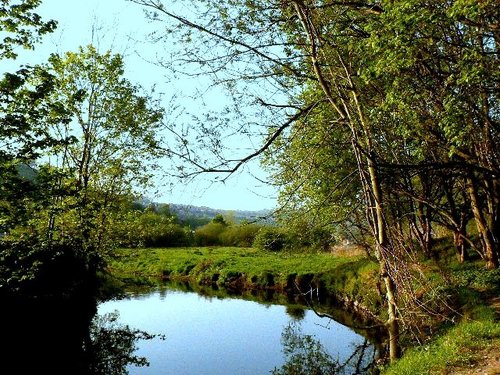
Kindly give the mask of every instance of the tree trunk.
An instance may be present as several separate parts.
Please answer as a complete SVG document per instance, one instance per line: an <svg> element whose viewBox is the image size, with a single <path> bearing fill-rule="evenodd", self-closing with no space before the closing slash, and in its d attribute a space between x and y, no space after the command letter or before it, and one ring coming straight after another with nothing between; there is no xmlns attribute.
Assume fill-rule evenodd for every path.
<svg viewBox="0 0 500 375"><path fill-rule="evenodd" d="M374 229L377 235L377 255L380 266L380 270L386 291L388 318L387 325L389 337L389 354L391 362L399 358L400 354L399 335L399 323L397 315L396 290L396 286L387 268L388 261L387 256L391 252L388 240L386 222L384 216L382 203L383 201L381 188L376 166L372 160L368 160L368 169L370 177L370 189L373 196L375 214L376 220L376 226Z"/></svg>
<svg viewBox="0 0 500 375"><path fill-rule="evenodd" d="M460 263L463 263L469 259L468 254L466 250L466 246L465 241L463 237L466 234L458 228L453 231L453 236L454 246L457 252L457 258Z"/></svg>
<svg viewBox="0 0 500 375"><path fill-rule="evenodd" d="M471 207L482 244L482 249L487 269L493 269L498 268L499 265L497 253L495 247L494 236L490 229L481 209L477 191L477 186L474 177L471 172L467 178L467 190L469 194L471 202Z"/></svg>
<svg viewBox="0 0 500 375"><path fill-rule="evenodd" d="M384 282L386 290L386 295L388 306L388 320L386 324L389 336L389 355L391 362L399 358L400 356L399 333L399 323L397 315L397 308L395 294L395 286L394 282L390 276L382 269Z"/></svg>

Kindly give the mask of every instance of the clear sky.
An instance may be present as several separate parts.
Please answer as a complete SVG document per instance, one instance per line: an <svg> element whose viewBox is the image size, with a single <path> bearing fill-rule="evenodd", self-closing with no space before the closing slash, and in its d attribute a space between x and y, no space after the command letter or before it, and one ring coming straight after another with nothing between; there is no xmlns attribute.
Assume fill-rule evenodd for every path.
<svg viewBox="0 0 500 375"><path fill-rule="evenodd" d="M36 46L35 51L22 52L15 66L21 63L38 63L46 61L50 53L57 52L75 51L78 47L93 43L101 52L110 49L114 52L123 54L126 66L126 77L132 82L148 88L155 84L158 91L165 93L166 99L175 94L187 96L198 83L191 80L166 77L167 72L146 61L163 52L157 46L153 46L145 42L146 34L159 26L148 23L141 7L125 0L42 0L42 4L37 11L44 19L54 19L58 21L58 28L55 33L45 36L42 43ZM261 182L252 176L265 180L266 176L256 161L245 167L243 171L232 176L223 183L211 183L215 175L200 176L191 183L182 185L163 176L158 176L157 196L152 192L148 193L149 198L159 202L189 204L224 209L241 209L248 210L269 209L275 206L276 192L268 185ZM188 106L193 111L199 103L182 101L177 104ZM225 101L221 93L209 99L215 103ZM161 184L167 185L172 181L176 187L172 191Z"/></svg>

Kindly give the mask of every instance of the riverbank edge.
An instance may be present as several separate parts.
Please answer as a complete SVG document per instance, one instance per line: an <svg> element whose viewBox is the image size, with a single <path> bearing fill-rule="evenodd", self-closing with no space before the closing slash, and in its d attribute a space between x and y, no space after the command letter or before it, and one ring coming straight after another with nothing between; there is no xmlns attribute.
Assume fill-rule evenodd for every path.
<svg viewBox="0 0 500 375"><path fill-rule="evenodd" d="M119 263L111 264L110 271L119 281L126 283L140 283L151 277L165 280L182 281L203 285L214 285L221 288L237 290L271 290L283 293L317 293L336 302L340 307L368 321L383 325L386 319L378 273L378 265L366 258L341 258L329 268L312 265L310 270L303 270L296 272L281 269L279 262L274 263L268 262L264 271L257 275L239 263L227 265L222 261L201 256L165 263L159 259L157 251L167 252L179 250L158 249L139 251L123 250L122 257L118 262L128 262L129 267L116 267ZM494 311L478 298L462 311L464 315L461 320L447 328L436 333L424 346L409 348L400 360L383 369L381 373L394 374L418 374L441 373L454 374L461 369L470 368L481 358L472 349L482 350L490 348L492 343L499 343L500 333ZM193 249L189 252L200 255L206 255L205 250ZM211 255L215 255L218 249L209 249ZM462 354L465 349L469 353L465 359ZM280 259L281 254L272 254L276 259ZM315 268L322 271L313 272ZM295 255L285 255L289 258ZM135 260L130 262L132 256Z"/></svg>
<svg viewBox="0 0 500 375"><path fill-rule="evenodd" d="M364 257L340 257L336 258L329 254L316 255L267 253L246 248L196 248L176 249L166 248L162 249L121 249L118 257L109 264L109 273L119 282L130 285L148 283L149 278L178 282L188 282L193 284L216 287L234 291L271 291L291 295L313 295L321 301L332 303L372 324L383 324L386 318L382 303L382 298L378 273L378 264ZM234 258L241 257L249 251L253 255L244 257L246 262L250 257L254 261L261 256L265 259L257 259L266 266L258 271L249 267L249 263L229 262L226 258L220 259L218 252L227 249L234 253ZM294 260L298 262L306 258L310 263L309 267L295 269L286 263ZM177 255L181 251L186 251L193 256L166 260L161 257L169 253Z"/></svg>

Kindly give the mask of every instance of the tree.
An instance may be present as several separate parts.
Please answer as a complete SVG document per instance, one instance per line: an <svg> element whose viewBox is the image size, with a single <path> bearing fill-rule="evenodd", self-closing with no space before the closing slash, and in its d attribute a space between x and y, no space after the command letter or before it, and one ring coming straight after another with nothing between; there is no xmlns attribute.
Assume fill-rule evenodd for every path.
<svg viewBox="0 0 500 375"><path fill-rule="evenodd" d="M272 180L280 189L279 201L281 206L279 218L299 236L310 237L320 229L330 234L329 243L346 239L355 240L361 244L366 236L367 225L360 202L362 191L356 171L356 163L350 151L350 143L348 134L333 123L334 117L328 104L320 100L321 94L312 88L302 94L305 102L316 100L318 104L303 118L297 121L289 131L283 133L265 153L264 164L273 173Z"/></svg>
<svg viewBox="0 0 500 375"><path fill-rule="evenodd" d="M28 298L32 295L77 298L83 298L95 292L98 270L103 268L103 251L109 248L111 238L108 234L112 217L121 205L127 203L135 187L147 182L148 169L155 154L155 137L161 123L162 111L155 108L149 98L139 94L139 88L123 78L123 63L120 56L109 53L101 55L92 46L77 53L68 53L64 57L53 55L46 65L20 69L16 74L7 74L0 85L2 105L0 137L2 148L0 155L1 182L0 191L0 222L2 259L0 267L1 292Z"/></svg>
<svg viewBox="0 0 500 375"><path fill-rule="evenodd" d="M47 194L45 181L36 170L34 163L47 149L62 146L71 143L71 138L61 138L51 134L49 130L50 126L69 121L69 116L61 102L48 102L48 98L54 87L54 77L42 68L24 68L15 73L7 73L0 82L0 98L2 110L0 116L0 181L1 185L0 194L0 208L1 214L0 231L5 232L14 226L27 221L29 209L35 204L39 204L43 206L47 204Z"/></svg>
<svg viewBox="0 0 500 375"><path fill-rule="evenodd" d="M57 124L50 129L51 133L64 138L71 138L76 141L53 150L48 154L49 162L68 173L75 193L75 206L80 234L86 241L91 240L98 244L104 243L106 237L108 216L116 209L122 199L127 197L139 187L147 184L156 155L158 135L161 125L163 113L151 98L140 94L140 88L123 78L124 72L123 60L120 55L114 55L109 51L101 55L93 46L81 47L76 53L69 52L61 56L52 54L45 68L55 77L55 87L50 96L50 101L67 103L67 110L71 117L71 122Z"/></svg>
<svg viewBox="0 0 500 375"><path fill-rule="evenodd" d="M52 106L46 104L44 100L53 88L53 76L36 68L24 67L16 72L6 73L0 83L0 209L0 233L4 232L14 225L26 219L26 211L27 201L35 198L40 192L36 190L31 180L20 175L20 168L27 168L39 155L42 149L52 146L57 141L45 131L45 122L66 121L67 117L59 104ZM0 7L0 29L2 36L0 43L0 59L15 59L17 55L15 51L17 47L32 49L37 41L45 34L52 32L56 26L56 21L44 21L34 10L42 1L32 0L23 1L19 4L11 4L11 1L5 0ZM28 85L33 76L38 76L37 80Z"/></svg>
<svg viewBox="0 0 500 375"><path fill-rule="evenodd" d="M54 190L53 179L59 175L48 168L39 169L34 165L47 150L68 145L74 140L70 137L62 137L50 132L50 127L69 122L70 117L63 102L48 100L55 87L55 77L42 67L23 66L18 71L4 74L0 84L0 251L0 292L7 302L10 298L16 302L23 297L27 301L34 296L43 297L81 296L87 286L95 286L93 277L89 270L95 270L95 263L91 256L82 253L79 242L66 239L51 241L46 229L37 236L32 233L33 216L51 206ZM56 21L45 21L33 11L41 2L28 0L12 4L7 0L0 7L0 27L3 38L0 42L0 59L15 59L17 46L31 49L44 34L54 31ZM21 233L15 231L21 228ZM58 191L58 195L65 193Z"/></svg>
<svg viewBox="0 0 500 375"><path fill-rule="evenodd" d="M494 207L498 207L498 140L499 120L498 116L499 100L497 87L499 82L498 69L498 27L499 21L496 1L485 1L479 5L473 2L448 3L439 1L424 6L417 2L396 2L386 5L378 23L371 29L370 38L374 47L366 54L369 59L376 57L376 62L369 71L371 78L385 83L382 113L396 113L404 119L398 127L406 139L410 137L422 144L417 150L425 160L426 168L421 160L411 163L427 170L436 169L452 178L465 179L471 211L477 224L481 239L481 248L488 268L498 267L498 241L495 237L498 216ZM389 31L398 33L399 38L386 38Z"/></svg>

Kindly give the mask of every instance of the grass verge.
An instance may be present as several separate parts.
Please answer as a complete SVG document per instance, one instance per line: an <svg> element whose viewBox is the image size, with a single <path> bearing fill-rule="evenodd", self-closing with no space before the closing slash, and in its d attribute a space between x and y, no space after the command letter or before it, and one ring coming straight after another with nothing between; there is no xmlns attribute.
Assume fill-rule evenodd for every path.
<svg viewBox="0 0 500 375"><path fill-rule="evenodd" d="M356 301L371 311L376 313L380 306L380 299L376 285L378 278L378 268L377 264L363 257L337 257L327 253L312 254L267 252L251 248L223 247L200 247L194 248L128 249L120 249L108 265L112 275L126 283L136 283L142 280L146 282L148 277L160 277L175 280L187 280L200 284L214 284L221 287L243 289L268 289L302 291L308 291L312 288L317 288L329 294Z"/></svg>
<svg viewBox="0 0 500 375"><path fill-rule="evenodd" d="M457 299L455 305L459 307L454 322L445 323L434 336L428 344L411 348L406 351L401 359L387 367L382 373L386 375L449 374L466 374L473 373L496 374L500 373L500 368L496 367L500 350L500 328L498 307L488 304L488 299L498 295L500 287L500 270L485 271L481 263L471 263L463 265L454 264L450 266L454 291ZM494 351L493 358L485 358L485 354ZM491 364L493 360L495 369L490 369Z"/></svg>

